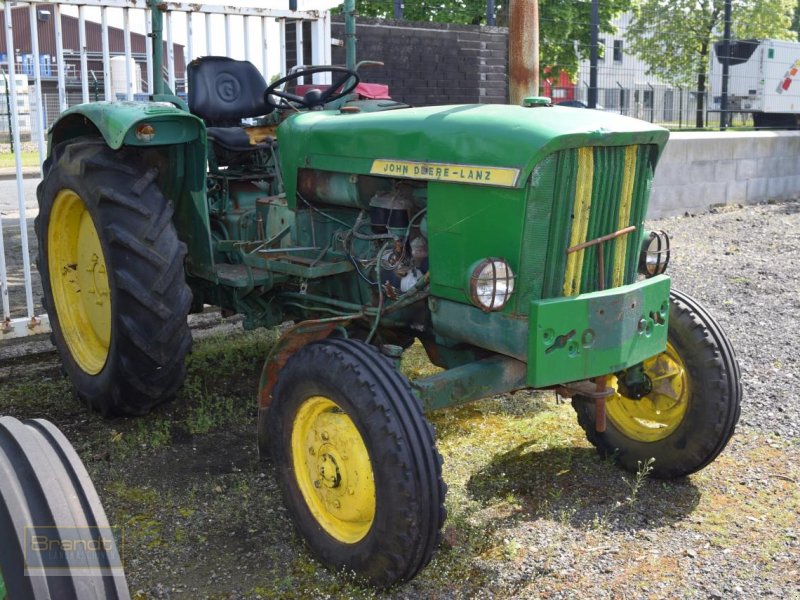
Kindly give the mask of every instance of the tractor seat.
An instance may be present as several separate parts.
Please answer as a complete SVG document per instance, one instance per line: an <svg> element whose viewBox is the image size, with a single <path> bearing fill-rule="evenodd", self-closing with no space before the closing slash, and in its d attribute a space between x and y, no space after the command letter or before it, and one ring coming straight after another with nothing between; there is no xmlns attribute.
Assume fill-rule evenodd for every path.
<svg viewBox="0 0 800 600"><path fill-rule="evenodd" d="M230 151L244 152L268 148L268 143L251 144L248 135L241 126L241 119L263 116L275 110L263 100L267 85L261 74L252 63L219 56L207 56L193 60L187 67L188 86L188 104L191 113L205 120L209 140Z"/></svg>

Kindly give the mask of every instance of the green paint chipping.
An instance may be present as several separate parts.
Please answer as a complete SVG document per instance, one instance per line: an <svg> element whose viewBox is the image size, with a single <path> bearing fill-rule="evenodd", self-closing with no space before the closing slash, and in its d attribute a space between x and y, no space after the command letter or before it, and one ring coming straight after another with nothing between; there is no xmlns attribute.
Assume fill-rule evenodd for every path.
<svg viewBox="0 0 800 600"><path fill-rule="evenodd" d="M565 382L576 381L617 372L662 352L666 346L670 279L666 276L658 276L648 280L612 289L569 298L535 301L531 302L529 341L528 384L534 387L542 387Z"/></svg>

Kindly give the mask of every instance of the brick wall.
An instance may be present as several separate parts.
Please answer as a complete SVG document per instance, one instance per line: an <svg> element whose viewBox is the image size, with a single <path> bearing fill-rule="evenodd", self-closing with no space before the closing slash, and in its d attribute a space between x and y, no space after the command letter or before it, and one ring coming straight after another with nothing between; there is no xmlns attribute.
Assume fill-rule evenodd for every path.
<svg viewBox="0 0 800 600"><path fill-rule="evenodd" d="M361 73L366 81L389 84L392 98L417 106L468 103L505 103L507 99L507 29L502 27L475 26L433 23L412 23L400 21L359 18L357 22L357 60L378 60L384 62L386 66L365 68ZM344 40L344 24L334 18L332 25L332 37ZM345 63L344 47L333 47L333 64Z"/></svg>

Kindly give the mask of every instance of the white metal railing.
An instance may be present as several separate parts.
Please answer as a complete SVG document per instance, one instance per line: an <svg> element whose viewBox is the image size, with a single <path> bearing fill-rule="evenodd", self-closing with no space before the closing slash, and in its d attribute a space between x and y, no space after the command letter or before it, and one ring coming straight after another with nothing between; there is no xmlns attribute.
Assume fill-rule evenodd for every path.
<svg viewBox="0 0 800 600"><path fill-rule="evenodd" d="M40 167L46 156L45 130L59 114L78 101L90 102L102 87L102 99L110 101L119 96L132 101L144 80L148 94L153 88L153 61L151 44L146 38L144 55L133 51L132 37L150 34L152 30L150 11L141 0L60 0L56 2L2 2L6 60L1 66L0 87L6 74L18 73L29 77L27 90L18 89L17 77L6 76L7 86L0 89L7 96L10 115L6 115L6 98L0 96L0 119L7 119L11 126L10 141L15 149L16 215L5 219L0 211L0 342L49 331L49 320L34 298L39 296L39 273L32 273L29 234L34 214L25 205L26 183L22 161L21 126L31 120L28 133L38 153ZM176 50L182 50L185 65L197 56L222 54L254 62L268 82L274 74L285 74L291 65L287 65L286 27L295 26L297 65L308 63L303 57L303 23L310 22L311 38L311 64L331 64L330 20L327 8L336 3L327 0L305 0L304 10L292 11L278 8L197 4L185 1L165 2L159 5L164 12L164 35L168 50L164 54L165 77L174 92L179 82L186 92L185 78L176 73ZM46 12L51 21L56 55L41 57L40 50L38 8ZM23 37L12 28L12 11L16 20L17 11L27 11L30 24L31 47L16 53L14 36ZM64 18L77 20L78 49L64 47ZM116 55L125 57L123 89L119 90L112 80L111 58ZM112 29L122 32L123 52L111 52L109 33ZM100 47L89 47L88 28L100 26ZM101 58L103 67L96 83L89 65ZM55 79L58 87L48 93L42 84ZM19 243L5 244L9 235L15 235L18 226ZM17 105L19 97L26 101L27 114ZM314 77L317 83L326 83L325 74ZM67 88L67 79L76 88L72 93ZM136 75L142 65L147 72Z"/></svg>

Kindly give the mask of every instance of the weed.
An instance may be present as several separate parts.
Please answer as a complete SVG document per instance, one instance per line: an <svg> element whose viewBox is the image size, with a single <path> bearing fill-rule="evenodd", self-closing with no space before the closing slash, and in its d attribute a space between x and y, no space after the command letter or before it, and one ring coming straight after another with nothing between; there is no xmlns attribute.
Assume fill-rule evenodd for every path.
<svg viewBox="0 0 800 600"><path fill-rule="evenodd" d="M630 490L630 494L626 500L628 504L634 504L646 480L652 471L655 458L651 457L642 462L643 461L637 461L638 469L632 481L630 481L626 478L623 477L623 479Z"/></svg>

